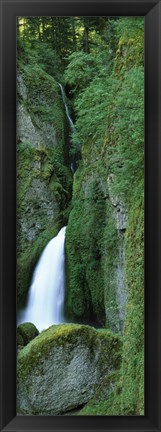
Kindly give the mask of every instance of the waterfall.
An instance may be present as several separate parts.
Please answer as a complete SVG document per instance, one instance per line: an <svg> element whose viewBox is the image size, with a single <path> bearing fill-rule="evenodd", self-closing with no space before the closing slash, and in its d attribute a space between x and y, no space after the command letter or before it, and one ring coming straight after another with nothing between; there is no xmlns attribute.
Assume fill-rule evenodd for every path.
<svg viewBox="0 0 161 432"><path fill-rule="evenodd" d="M39 332L53 324L58 324L63 322L64 291L65 285L65 271L64 267L65 261L64 247L65 239L65 233L66 227L63 227L59 232L57 236L52 239L47 245L41 255L35 269L29 290L29 295L26 310L21 315L19 322L32 322L38 328Z"/></svg>
<svg viewBox="0 0 161 432"><path fill-rule="evenodd" d="M71 163L70 164L70 168L73 174L74 174L76 170L78 167L78 161L81 160L81 150L79 140L77 143L77 146L75 145L74 153L72 159ZM68 119L70 127L72 133L76 133L76 129L73 122L71 117L70 116L68 107L66 101L66 96L63 87L60 83L58 83L60 87L62 96L62 98L64 105L66 113L66 115Z"/></svg>
<svg viewBox="0 0 161 432"><path fill-rule="evenodd" d="M60 87L63 101L65 108L66 113L70 126L72 133L76 132L76 130L73 122L70 116L67 104L66 103L66 99L64 90L61 84L59 83L58 83Z"/></svg>

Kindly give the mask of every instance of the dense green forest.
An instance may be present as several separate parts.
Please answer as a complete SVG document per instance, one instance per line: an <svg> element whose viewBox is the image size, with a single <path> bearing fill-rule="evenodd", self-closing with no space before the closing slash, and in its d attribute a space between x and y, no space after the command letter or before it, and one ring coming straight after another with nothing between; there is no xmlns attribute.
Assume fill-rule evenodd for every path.
<svg viewBox="0 0 161 432"><path fill-rule="evenodd" d="M17 306L19 311L25 307L33 270L43 249L62 227L66 225L65 248L65 301L64 308L65 324L51 327L39 334L33 323L19 325L17 334L18 350L18 411L24 414L43 414L76 415L144 415L144 20L140 17L19 17L17 24ZM75 368L67 370L71 381L66 384L67 400L70 383L74 383L73 401L69 404L60 394L61 403L58 407L51 391L47 397L47 403L40 397L38 406L34 405L34 392L29 378L36 364L37 368L32 381L37 385L37 375L44 377L43 392L47 391L45 386L52 379L50 362L51 352L55 353L55 390L57 385L59 349L61 353L60 369L75 361L70 352L80 353L87 369L85 378L88 395L78 377L74 378Z"/></svg>

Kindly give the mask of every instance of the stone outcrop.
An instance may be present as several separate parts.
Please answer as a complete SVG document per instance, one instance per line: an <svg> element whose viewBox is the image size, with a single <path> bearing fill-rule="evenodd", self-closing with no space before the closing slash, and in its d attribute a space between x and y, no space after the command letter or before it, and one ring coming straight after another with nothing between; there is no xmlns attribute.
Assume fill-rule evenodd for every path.
<svg viewBox="0 0 161 432"><path fill-rule="evenodd" d="M27 110L23 104L24 103L18 103L17 106L17 140L20 142L29 142L33 145L32 146L36 147L43 144L43 140L40 133L36 128L33 123L31 119L31 117Z"/></svg>
<svg viewBox="0 0 161 432"><path fill-rule="evenodd" d="M56 235L60 227L67 221L62 222L60 214L62 210L65 211L68 207L71 198L72 186L72 175L70 169L67 165L67 149L65 149L66 120L61 96L59 87L56 81L38 67L36 75L29 65L18 72L17 79L17 296L18 308L22 308L25 304L33 270L39 256L49 240Z"/></svg>
<svg viewBox="0 0 161 432"><path fill-rule="evenodd" d="M108 183L109 198L111 203L113 207L114 217L116 222L116 226L118 231L123 231L127 229L127 212L124 205L118 196L114 196L116 195L113 193L112 187L114 176L113 174L110 174L107 181Z"/></svg>
<svg viewBox="0 0 161 432"><path fill-rule="evenodd" d="M106 330L102 331L98 331L91 327L82 325L70 324L61 324L63 325L53 326L43 332L26 346L18 355L17 381L17 409L21 414L40 415L54 415L61 414L87 403L93 396L102 379L113 371L117 370L120 364L120 356L121 340L115 335L113 335Z"/></svg>
<svg viewBox="0 0 161 432"><path fill-rule="evenodd" d="M92 141L89 151L83 148L82 155L82 163L74 175L73 194L73 207L70 214L66 234L67 276L66 301L66 315L68 319L84 323L89 322L94 322L100 326L105 326L113 331L119 332L123 332L127 299L127 287L125 277L125 254L124 243L125 233L127 226L127 212L120 198L116 196L113 190L114 175L112 173L108 174L108 169L104 164L104 160L98 160L98 149Z"/></svg>
<svg viewBox="0 0 161 432"><path fill-rule="evenodd" d="M29 322L25 322L25 323L18 325L17 330L17 346L25 346L32 340L36 337L38 336L39 332L35 325L34 324Z"/></svg>

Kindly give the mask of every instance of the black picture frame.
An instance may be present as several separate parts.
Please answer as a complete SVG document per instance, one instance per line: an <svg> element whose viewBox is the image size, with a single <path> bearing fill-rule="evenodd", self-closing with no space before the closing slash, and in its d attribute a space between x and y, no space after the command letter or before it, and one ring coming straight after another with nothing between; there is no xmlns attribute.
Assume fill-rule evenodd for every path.
<svg viewBox="0 0 161 432"><path fill-rule="evenodd" d="M1 329L1 382L0 427L1 431L64 431L69 430L82 431L147 431L156 432L161 430L161 340L160 336L161 308L161 169L161 2L157 0L125 0L81 1L27 0L0 0L1 31L1 104L0 111L1 115L0 180L0 199L1 219L0 223L1 235L0 249L1 275L0 305ZM16 416L16 16L35 16L37 15L88 16L106 15L111 16L145 16L145 22L145 416L88 417L38 416Z"/></svg>

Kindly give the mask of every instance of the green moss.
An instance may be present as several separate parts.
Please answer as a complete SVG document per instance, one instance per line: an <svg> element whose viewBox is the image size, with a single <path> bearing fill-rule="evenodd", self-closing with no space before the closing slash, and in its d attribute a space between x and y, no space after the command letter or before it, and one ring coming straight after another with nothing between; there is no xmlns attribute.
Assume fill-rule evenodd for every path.
<svg viewBox="0 0 161 432"><path fill-rule="evenodd" d="M123 351L122 374L122 392L121 405L123 412L127 413L130 412L136 415L140 413L144 414L144 203L142 197L136 195L131 210L129 210L129 225L126 236L125 254L126 258L126 272L129 291L127 309L127 314L125 328L125 341Z"/></svg>
<svg viewBox="0 0 161 432"><path fill-rule="evenodd" d="M17 331L17 347L24 347L24 340L22 335L21 335L19 331Z"/></svg>
<svg viewBox="0 0 161 432"><path fill-rule="evenodd" d="M82 322L97 322L102 325L105 323L104 296L104 291L102 265L102 250L101 241L106 217L105 202L103 198L103 193L99 181L91 178L88 174L86 190L83 192L83 186L85 179L80 178L78 182L77 191L73 199L73 208L70 215L66 233L66 258L67 280L66 305L66 312L67 318ZM79 194L78 187L80 188Z"/></svg>
<svg viewBox="0 0 161 432"><path fill-rule="evenodd" d="M115 66L115 70L119 75L123 76L126 70L128 70L137 66L143 65L144 61L143 47L144 43L144 29L142 23L137 20L133 18L126 21L120 20L117 31L120 37L117 50L114 64Z"/></svg>
<svg viewBox="0 0 161 432"><path fill-rule="evenodd" d="M64 136L65 130L63 126L65 123L65 117L63 104L58 84L53 77L52 77L47 73L38 65L35 64L29 65L20 64L20 71L25 83L28 90L28 95L26 103L26 106L31 116L33 122L36 126L41 127L41 122L46 123L53 125L56 131L58 142L62 139L64 140Z"/></svg>
<svg viewBox="0 0 161 432"><path fill-rule="evenodd" d="M17 345L21 345L25 346L26 345L33 339L37 336L38 336L39 332L35 326L34 324L26 322L27 323L20 324L17 328ZM22 342L24 343L19 343Z"/></svg>
<svg viewBox="0 0 161 432"><path fill-rule="evenodd" d="M74 177L74 185L73 208L70 215L66 238L67 274L67 290L66 305L68 316L77 320L97 320L105 325L104 321L99 321L99 301L94 295L98 293L106 311L106 326L113 326L117 329L116 323L118 311L116 301L116 271L118 260L118 251L119 245L122 240L118 235L110 201L106 198L106 207L103 209L103 196L100 195L101 206L96 204L98 198L97 187L92 187L92 165L89 158L89 164L87 168L82 165ZM116 386L111 389L107 398L104 393L104 397L100 402L92 401L81 411L81 415L144 415L144 409L144 321L144 287L143 228L144 224L142 182L131 192L131 200L128 204L128 228L125 235L125 263L126 283L128 287L128 301L126 309L126 318L124 331L123 358ZM102 252L98 261L94 259L97 251ZM104 291L104 299L101 293L102 287ZM88 256L91 260L88 268ZM103 172L100 179L104 181ZM97 301L97 309L93 307ZM95 267L98 271L95 277ZM94 177L97 177L96 170ZM94 241L94 248L91 247Z"/></svg>
<svg viewBox="0 0 161 432"><path fill-rule="evenodd" d="M68 344L69 348L69 356L73 346L76 342L77 338L81 338L81 343L89 347L91 354L94 349L94 347L101 343L102 350L101 351L101 359L102 363L106 362L107 351L108 353L108 361L112 368L118 369L119 365L120 365L122 341L120 337L109 332L99 332L90 326L75 324L63 324L52 326L45 330L24 347L18 355L18 380L25 380L27 375L28 377L33 368L37 367L37 373L41 373L41 359L47 358L50 354L51 348L63 346Z"/></svg>
<svg viewBox="0 0 161 432"><path fill-rule="evenodd" d="M34 148L29 142L18 143L17 152L17 223L18 227L17 232L17 299L19 308L24 307L33 269L43 249L49 240L57 234L62 225L66 225L68 217L68 207L71 198L72 184L72 178L71 173L68 168L63 165L62 155L56 146L52 149L42 146L38 148ZM40 187L44 185L48 193L49 198L55 207L53 221L49 222L45 211L41 212L40 204L33 186L35 180L40 182ZM31 227L36 225L38 221L42 229L37 230L36 239L28 240L25 236L20 225L20 221L24 223L27 219ZM32 208L33 212L31 213Z"/></svg>
<svg viewBox="0 0 161 432"><path fill-rule="evenodd" d="M144 286L143 281L144 275L143 232L144 220L143 203L142 198L136 195L135 200L130 207L129 214L128 227L126 235L125 253L126 259L126 274L128 286L128 299L125 326L123 341L122 357L122 361L116 385L110 390L108 397L101 391L104 387L104 382L102 388L85 408L81 411L80 415L107 415L111 416L116 415L144 415ZM99 399L101 396L102 400Z"/></svg>
<svg viewBox="0 0 161 432"><path fill-rule="evenodd" d="M94 396L85 406L79 413L78 415L84 416L93 415L107 415L108 405L108 400L111 399L111 395L112 395L114 390L117 386L117 382L119 381L120 375L119 371L115 371L105 376L102 381L100 385L97 389L94 395ZM114 415L118 415L117 409L115 405L115 410L113 414Z"/></svg>
<svg viewBox="0 0 161 432"><path fill-rule="evenodd" d="M106 328L110 327L114 331L118 331L118 308L116 298L116 287L117 283L116 276L116 271L118 263L118 255L119 239L118 232L116 228L116 222L114 219L113 210L110 202L108 202L107 209L107 223L104 229L102 239L103 261L104 288L104 298L106 314Z"/></svg>
<svg viewBox="0 0 161 432"><path fill-rule="evenodd" d="M83 322L95 322L99 325L105 326L117 331L118 329L118 313L116 301L116 271L118 260L118 253L119 239L116 227L116 222L113 215L113 209L109 199L107 187L107 170L101 161L91 159L91 155L88 153L88 163L82 163L74 175L73 194L73 207L70 215L66 233L66 270L67 276L66 299L65 305L67 319Z"/></svg>

